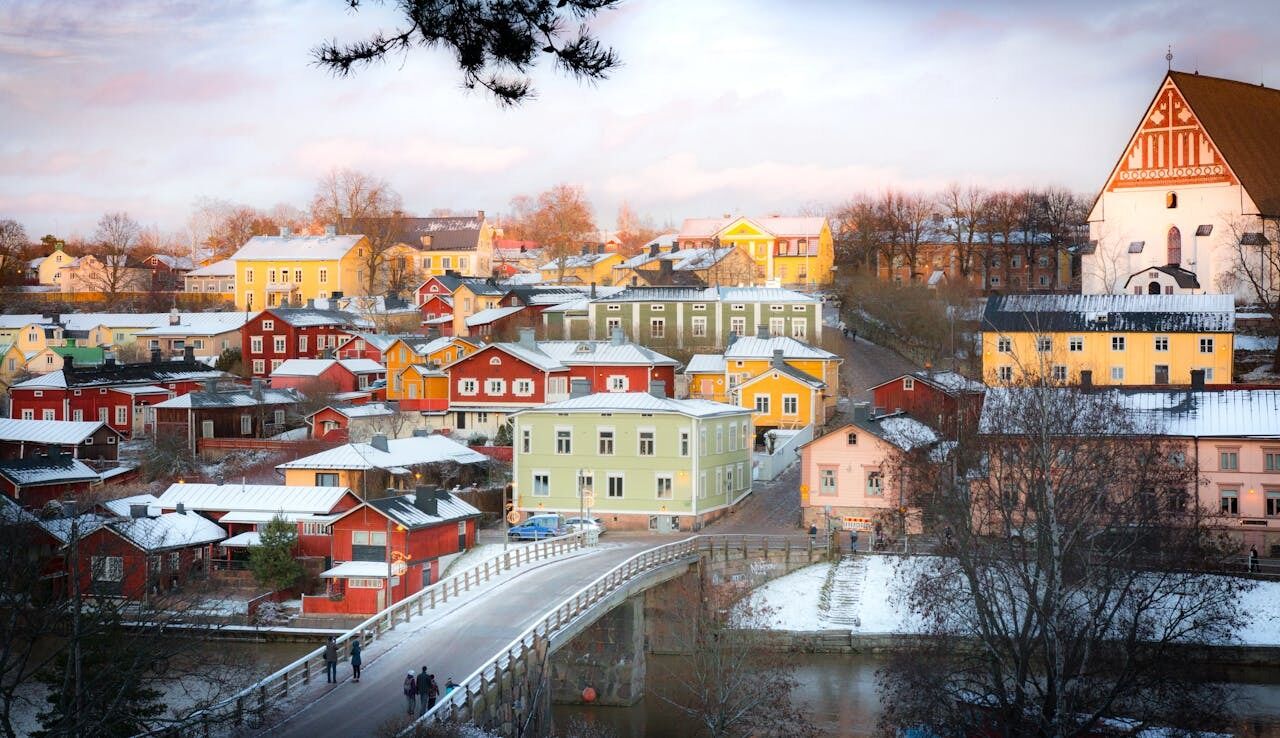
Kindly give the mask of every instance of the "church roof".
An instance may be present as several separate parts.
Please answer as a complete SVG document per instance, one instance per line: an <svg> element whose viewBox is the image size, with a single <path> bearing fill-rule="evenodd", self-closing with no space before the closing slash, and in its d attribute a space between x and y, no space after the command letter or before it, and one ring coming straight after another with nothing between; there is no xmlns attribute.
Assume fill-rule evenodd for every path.
<svg viewBox="0 0 1280 738"><path fill-rule="evenodd" d="M1238 81L1170 70L1169 75L1250 196L1264 215L1280 215L1280 123L1280 90Z"/></svg>

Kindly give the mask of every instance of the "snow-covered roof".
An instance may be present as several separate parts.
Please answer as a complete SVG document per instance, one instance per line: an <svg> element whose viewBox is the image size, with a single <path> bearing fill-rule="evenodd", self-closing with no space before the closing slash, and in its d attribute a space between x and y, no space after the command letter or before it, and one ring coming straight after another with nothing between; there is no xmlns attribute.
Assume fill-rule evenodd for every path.
<svg viewBox="0 0 1280 738"><path fill-rule="evenodd" d="M1234 299L1232 295L1187 294L1173 295L1123 295L1009 295L988 297L981 325L984 330L1013 332L1086 331L1229 332L1233 330L1235 317Z"/></svg>
<svg viewBox="0 0 1280 738"><path fill-rule="evenodd" d="M304 261L339 260L355 247L365 237L361 235L323 235L319 236L301 235L291 236L253 236L230 258L234 261Z"/></svg>
<svg viewBox="0 0 1280 738"><path fill-rule="evenodd" d="M325 409L331 409L350 419L358 418L388 416L396 414L398 410L394 407L381 402L337 407L331 406Z"/></svg>
<svg viewBox="0 0 1280 738"><path fill-rule="evenodd" d="M1280 438L1280 388L1276 389L1152 390L1108 389L1085 394L1104 411L1128 413L1127 422L1117 424L1116 433L1136 432L1178 437L1235 438ZM986 433L1013 433L1017 430L995 427L998 418L1008 416L1006 408L1017 399L1019 393L1044 392L1061 393L1061 402L1085 402L1071 398L1080 391L1074 388L989 388L980 423L980 431Z"/></svg>
<svg viewBox="0 0 1280 738"><path fill-rule="evenodd" d="M585 364L596 365L665 365L676 366L679 362L656 351L632 342L614 343L608 340L600 341L539 341L536 348L566 366Z"/></svg>
<svg viewBox="0 0 1280 738"><path fill-rule="evenodd" d="M614 293L606 295L598 293L597 302L670 302L674 301L693 302L757 302L812 303L819 302L818 298L783 288L757 287L628 287Z"/></svg>
<svg viewBox="0 0 1280 738"><path fill-rule="evenodd" d="M328 514L351 491L346 487L289 486L285 485L180 483L170 485L158 498L159 505L167 509L174 509L178 503L183 503L187 509L199 511L276 512L298 512L310 514Z"/></svg>
<svg viewBox="0 0 1280 738"><path fill-rule="evenodd" d="M149 515L161 515L161 510L157 503L157 498L153 495L144 493L108 501L101 504L112 514L121 517L130 517L132 505L147 505Z"/></svg>
<svg viewBox="0 0 1280 738"><path fill-rule="evenodd" d="M362 332L352 334L338 345L339 352L356 340L362 340L368 346L381 352L386 350L397 340L403 339L410 340L422 337L417 334L381 334Z"/></svg>
<svg viewBox="0 0 1280 738"><path fill-rule="evenodd" d="M220 389L213 393L195 391L166 400L152 407L171 409L238 407L253 407L267 405L296 404L301 398L297 391L290 388L282 389L264 388L257 394L252 388L238 387L231 391Z"/></svg>
<svg viewBox="0 0 1280 738"><path fill-rule="evenodd" d="M100 326L106 326L110 328L134 328L143 329L156 327L167 324L169 319L169 313L77 313L65 313L60 316L60 321L65 330L72 331L87 331Z"/></svg>
<svg viewBox="0 0 1280 738"><path fill-rule="evenodd" d="M739 337L726 348L724 355L725 360L756 359L771 359L775 351L781 350L784 359L806 359L823 360L840 359L836 354L802 342L790 337L772 337L768 338L746 337Z"/></svg>
<svg viewBox="0 0 1280 738"><path fill-rule="evenodd" d="M192 270L194 267L194 262L190 257L184 256L177 256L166 254L153 254L150 259L163 264L173 270Z"/></svg>
<svg viewBox="0 0 1280 738"><path fill-rule="evenodd" d="M743 216L732 216L728 218L686 218L682 224L679 234L679 238L710 238L716 235L729 225L741 219L750 222L771 235L786 236L818 237L827 218L819 216L769 216L765 217Z"/></svg>
<svg viewBox="0 0 1280 738"><path fill-rule="evenodd" d="M261 533L257 531L247 531L235 535L220 542L220 546L224 548L247 548L251 546L256 546L261 544Z"/></svg>
<svg viewBox="0 0 1280 738"><path fill-rule="evenodd" d="M708 248L694 248L650 254L647 249L614 267L614 269L636 269L660 262L671 262L672 271L695 271L710 268L734 252L736 247Z"/></svg>
<svg viewBox="0 0 1280 738"><path fill-rule="evenodd" d="M736 301L753 302L819 303L820 298L784 288L768 287L721 287L712 289L718 291L720 300L730 302Z"/></svg>
<svg viewBox="0 0 1280 738"><path fill-rule="evenodd" d="M869 389L873 390L886 385L900 382L905 377L910 377L918 381L932 385L949 394L955 394L963 392L974 392L981 393L986 391L986 384L968 378L956 372L950 371L933 372L921 371L913 371L874 386Z"/></svg>
<svg viewBox="0 0 1280 738"><path fill-rule="evenodd" d="M545 282L540 273L530 272L528 273L517 273L510 276L502 282L503 284L509 286L536 285Z"/></svg>
<svg viewBox="0 0 1280 738"><path fill-rule="evenodd" d="M43 457L0 461L0 475L8 479L16 485L24 487L81 482L96 482L101 479L97 472L79 460L64 454L58 461Z"/></svg>
<svg viewBox="0 0 1280 738"><path fill-rule="evenodd" d="M181 336L192 335L211 336L242 329L247 320L244 312L215 312L211 313L178 313L178 323L174 324L168 319L162 324L139 332L137 336Z"/></svg>
<svg viewBox="0 0 1280 738"><path fill-rule="evenodd" d="M75 536L81 538L103 526L112 518L94 513L87 513L78 516L70 517L41 518L36 520L37 525L63 544L69 543L73 534L72 527L76 527Z"/></svg>
<svg viewBox="0 0 1280 738"><path fill-rule="evenodd" d="M596 393L528 409L520 412L602 412L673 413L700 418L742 414L751 414L750 410L734 405L698 399L685 399L661 398L645 392L629 392L625 393Z"/></svg>
<svg viewBox="0 0 1280 738"><path fill-rule="evenodd" d="M321 573L320 578L367 578L385 579L389 577L390 566L384 562L351 561L341 563Z"/></svg>
<svg viewBox="0 0 1280 738"><path fill-rule="evenodd" d="M159 551L218 542L226 538L226 531L218 525L195 512L181 513L174 512L153 517L131 518L110 523L107 527L145 551Z"/></svg>
<svg viewBox="0 0 1280 738"><path fill-rule="evenodd" d="M612 258L618 257L617 252L608 252L604 253L574 254L563 258L565 269L588 268ZM561 259L555 259L540 266L539 271L559 271Z"/></svg>
<svg viewBox="0 0 1280 738"><path fill-rule="evenodd" d="M37 324L42 324L46 323L46 318L40 314L8 314L6 315L0 315L0 329L11 329L22 328L34 323Z"/></svg>
<svg viewBox="0 0 1280 738"><path fill-rule="evenodd" d="M726 370L725 356L716 354L695 354L690 359L685 369L685 374L694 373L722 373Z"/></svg>
<svg viewBox="0 0 1280 738"><path fill-rule="evenodd" d="M224 372L212 369L200 362L171 361L173 362L131 364L97 367L90 369L77 369L69 383L64 369L37 376L14 385L16 389L65 389L69 386L77 388L92 387L111 387L119 389L124 387L167 382L185 382L226 379L232 376Z"/></svg>
<svg viewBox="0 0 1280 738"><path fill-rule="evenodd" d="M822 388L827 385L823 380L784 363L775 365L771 363L764 371L742 382L738 387L744 387L764 378L779 375L785 376L815 388Z"/></svg>
<svg viewBox="0 0 1280 738"><path fill-rule="evenodd" d="M278 465L276 469L360 469L405 467L444 462L464 464L487 462L488 458L460 443L442 435L429 435L387 440L387 452L376 448L369 443L350 443L296 460Z"/></svg>
<svg viewBox="0 0 1280 738"><path fill-rule="evenodd" d="M500 319L514 314L524 310L524 306L510 306L508 307L494 307L481 310L469 316L464 319L465 324L469 327L479 326L488 324Z"/></svg>
<svg viewBox="0 0 1280 738"><path fill-rule="evenodd" d="M159 386L153 385L145 385L141 386L129 386L112 388L112 391L130 395L168 394L169 390Z"/></svg>
<svg viewBox="0 0 1280 738"><path fill-rule="evenodd" d="M315 327L332 325L342 327L373 327L373 322L352 313L339 310L335 310L315 308L292 308L274 307L265 310L277 318L295 327Z"/></svg>
<svg viewBox="0 0 1280 738"><path fill-rule="evenodd" d="M449 493L429 489L422 494L435 495L436 515L431 515L416 506L417 492L393 497L370 500L366 504L382 512L396 522L410 529L439 524L448 521L454 521L480 515L480 511L472 505Z"/></svg>
<svg viewBox="0 0 1280 738"><path fill-rule="evenodd" d="M939 438L936 432L926 424L905 415L895 415L882 418L878 421L881 431L880 436L902 449L907 450L937 442Z"/></svg>
<svg viewBox="0 0 1280 738"><path fill-rule="evenodd" d="M239 523L248 524L266 523L277 517L289 522L319 522L327 524L338 518L340 514L314 514L305 512L287 511L253 511L233 510L224 514L218 521L223 524Z"/></svg>
<svg viewBox="0 0 1280 738"><path fill-rule="evenodd" d="M288 359L281 363L276 369L271 372L271 376L293 376L318 377L336 364L341 366L353 374L381 373L386 371L385 367L377 362L370 359Z"/></svg>
<svg viewBox="0 0 1280 738"><path fill-rule="evenodd" d="M188 272L187 276L208 277L230 277L235 275L235 262L231 259L224 259Z"/></svg>
<svg viewBox="0 0 1280 738"><path fill-rule="evenodd" d="M43 420L0 419L0 441L78 445L106 425L100 421L67 421Z"/></svg>

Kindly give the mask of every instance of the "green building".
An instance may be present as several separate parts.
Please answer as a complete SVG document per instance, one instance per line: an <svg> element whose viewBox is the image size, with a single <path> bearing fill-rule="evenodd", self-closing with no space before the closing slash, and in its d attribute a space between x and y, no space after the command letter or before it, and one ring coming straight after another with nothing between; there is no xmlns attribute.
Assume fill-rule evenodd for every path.
<svg viewBox="0 0 1280 738"><path fill-rule="evenodd" d="M583 380L575 380L571 399L514 413L514 476L516 508L523 513L559 512L572 517L587 506L609 529L695 530L724 513L750 491L752 474L751 455L752 423L749 409L705 400L679 400L665 397L660 387L649 393L584 393Z"/></svg>

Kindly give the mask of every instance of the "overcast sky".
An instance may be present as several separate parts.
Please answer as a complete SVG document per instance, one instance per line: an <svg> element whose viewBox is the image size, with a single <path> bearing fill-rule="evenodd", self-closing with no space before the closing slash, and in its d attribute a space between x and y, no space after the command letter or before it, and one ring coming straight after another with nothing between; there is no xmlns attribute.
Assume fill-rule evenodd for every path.
<svg viewBox="0 0 1280 738"><path fill-rule="evenodd" d="M611 226L621 200L661 221L732 212L784 212L890 186L932 188L953 181L991 185L1054 184L1091 192L1101 185L1162 77L1166 45L1173 44L1177 69L1280 85L1280 46L1267 40L1280 30L1272 0L1209 3L1198 0L1031 2L1012 1L632 0L596 20L596 31L619 52L626 66L598 86L580 84L544 67L533 80L539 97L515 109L501 109L484 94L464 91L446 53L422 50L342 80L311 65L310 49L323 39L355 39L370 28L395 24L392 8L376 4L352 16L341 0L146 3L0 0L0 217L18 218L30 235L88 233L104 211L126 210L143 224L180 229L197 198L208 195L266 207L282 202L305 206L319 176L332 167L354 167L386 178L401 192L411 213L443 208L505 212L512 196L563 182L584 185L603 226Z"/></svg>

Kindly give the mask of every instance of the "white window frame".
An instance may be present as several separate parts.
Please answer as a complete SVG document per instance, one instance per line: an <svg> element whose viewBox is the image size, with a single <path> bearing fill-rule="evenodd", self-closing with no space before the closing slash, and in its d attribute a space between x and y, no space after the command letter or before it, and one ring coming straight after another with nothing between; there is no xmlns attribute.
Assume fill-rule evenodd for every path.
<svg viewBox="0 0 1280 738"><path fill-rule="evenodd" d="M610 472L606 474L607 480L606 493L608 499L625 499L625 474L621 472ZM617 492L615 495L615 488Z"/></svg>
<svg viewBox="0 0 1280 738"><path fill-rule="evenodd" d="M531 476L531 494L535 497L546 497L550 496L550 480L551 476L549 470L542 469L540 470L533 470ZM541 479L542 484L539 483Z"/></svg>
<svg viewBox="0 0 1280 738"><path fill-rule="evenodd" d="M616 433L614 427L597 427L597 455L608 456L614 455L616 451Z"/></svg>
<svg viewBox="0 0 1280 738"><path fill-rule="evenodd" d="M627 392L629 387L629 378L625 375L610 375L608 378L608 392Z"/></svg>
<svg viewBox="0 0 1280 738"><path fill-rule="evenodd" d="M273 336L273 353L281 354L287 351L287 336Z"/></svg>
<svg viewBox="0 0 1280 738"><path fill-rule="evenodd" d="M651 427L637 428L637 455L644 457L651 457L656 455L656 429Z"/></svg>
<svg viewBox="0 0 1280 738"><path fill-rule="evenodd" d="M554 451L556 455L572 455L573 451L573 431L571 427L567 426L555 426L554 433L555 444Z"/></svg>
<svg viewBox="0 0 1280 738"><path fill-rule="evenodd" d="M485 394L490 395L500 395L506 393L506 380L498 378L489 378L485 380Z"/></svg>
<svg viewBox="0 0 1280 738"><path fill-rule="evenodd" d="M656 473L654 478L655 480L655 499L669 501L674 499L674 482L673 475L669 473Z"/></svg>
<svg viewBox="0 0 1280 738"><path fill-rule="evenodd" d="M462 378L458 380L458 392L460 395L473 396L479 394L479 383L477 379L471 378Z"/></svg>
<svg viewBox="0 0 1280 738"><path fill-rule="evenodd" d="M795 416L799 414L799 394L784 394L782 397L782 414L785 416ZM789 402L793 406L788 410Z"/></svg>

